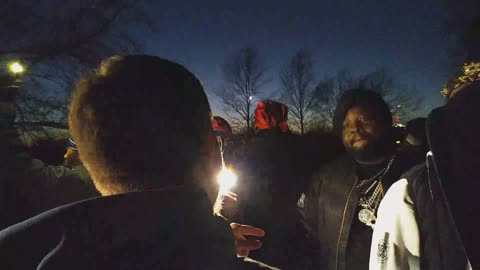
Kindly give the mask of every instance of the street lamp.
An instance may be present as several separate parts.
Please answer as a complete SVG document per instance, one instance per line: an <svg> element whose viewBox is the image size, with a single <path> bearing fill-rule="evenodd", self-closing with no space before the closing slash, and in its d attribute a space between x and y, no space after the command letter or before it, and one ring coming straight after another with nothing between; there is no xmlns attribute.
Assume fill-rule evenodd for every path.
<svg viewBox="0 0 480 270"><path fill-rule="evenodd" d="M9 63L9 71L14 75L19 75L25 71L24 67L23 66L20 62L16 61Z"/></svg>
<svg viewBox="0 0 480 270"><path fill-rule="evenodd" d="M22 76L26 70L24 66L22 65L20 61L10 61L5 65L7 68L6 72L2 72L7 76L4 78L2 78L2 84L0 87L2 90L1 96L6 97L9 99L14 99L17 94L21 84L22 84Z"/></svg>
<svg viewBox="0 0 480 270"><path fill-rule="evenodd" d="M6 102L6 106L2 104L2 115L0 116L0 120L3 126L7 126L9 128L14 128L14 120L16 116L16 111L14 105L15 99L18 94L21 83L21 74L24 73L25 69L19 61L14 61L7 64L8 68L7 72L0 72L7 76L1 76L0 81L0 100Z"/></svg>

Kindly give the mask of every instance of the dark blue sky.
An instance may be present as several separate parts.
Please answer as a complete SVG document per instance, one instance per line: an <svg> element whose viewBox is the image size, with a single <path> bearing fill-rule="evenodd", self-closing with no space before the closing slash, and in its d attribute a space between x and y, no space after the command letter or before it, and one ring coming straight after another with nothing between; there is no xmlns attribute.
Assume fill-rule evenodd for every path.
<svg viewBox="0 0 480 270"><path fill-rule="evenodd" d="M443 32L443 23L447 14L437 0L420 1L416 0L385 0L379 1L367 0L331 1L323 0L301 1L276 1L272 0L238 1L204 0L200 1L163 1L150 10L158 25L159 31L154 33L138 32L144 38L146 53L158 55L182 63L194 72L201 80L209 95L215 113L219 113L219 101L213 97L212 90L221 86L222 78L220 66L226 56L238 49L247 46L255 47L264 59L273 80L265 89L271 91L278 89L278 71L297 49L303 48L311 51L315 58L317 79L330 75L342 68L347 68L355 74L363 74L380 67L386 67L394 73L397 82L405 85L414 86L426 97L425 111L442 104L440 90L447 78L449 61L447 50L450 45L449 40Z"/></svg>

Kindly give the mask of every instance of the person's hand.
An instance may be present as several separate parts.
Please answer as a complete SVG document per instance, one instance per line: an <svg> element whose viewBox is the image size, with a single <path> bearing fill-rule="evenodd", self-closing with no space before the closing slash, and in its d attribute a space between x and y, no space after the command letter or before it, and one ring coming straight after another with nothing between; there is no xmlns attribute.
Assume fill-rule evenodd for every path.
<svg viewBox="0 0 480 270"><path fill-rule="evenodd" d="M231 223L232 232L235 238L235 244L237 256L242 257L248 257L250 251L254 250L259 249L262 245L261 241L256 239L248 239L244 236L250 236L261 237L265 236L265 232L261 229L252 226L244 225L236 223Z"/></svg>

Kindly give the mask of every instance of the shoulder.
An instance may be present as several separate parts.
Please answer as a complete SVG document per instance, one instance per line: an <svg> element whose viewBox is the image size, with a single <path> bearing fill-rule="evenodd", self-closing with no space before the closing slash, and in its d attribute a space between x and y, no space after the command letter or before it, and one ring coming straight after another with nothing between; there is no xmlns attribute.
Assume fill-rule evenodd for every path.
<svg viewBox="0 0 480 270"><path fill-rule="evenodd" d="M415 166L408 170L407 172L403 173L399 180L392 184L386 193L381 203L383 208L395 209L402 205L409 205L413 207L416 195L418 194L419 187L422 187L428 181L424 177L427 171L425 163L422 163Z"/></svg>
<svg viewBox="0 0 480 270"><path fill-rule="evenodd" d="M106 214L113 209L120 208L123 206L131 205L137 207L157 201L157 202L174 198L184 198L188 197L185 190L178 189L145 192L135 192L118 195L98 197L84 200L77 202L61 206L42 213L29 219L5 229L0 232L0 247L2 247L12 239L19 235L25 234L32 235L37 233L41 235L43 231L50 231L55 227L67 227L75 222L74 218L81 218L86 221L90 219L96 219L94 217ZM88 216L82 216L88 212Z"/></svg>
<svg viewBox="0 0 480 270"><path fill-rule="evenodd" d="M406 171L416 167L424 163L426 159L426 153L424 154L411 151L402 150L398 150L396 153L396 159L401 167Z"/></svg>
<svg viewBox="0 0 480 270"><path fill-rule="evenodd" d="M334 160L327 163L323 165L317 170L313 174L310 178L309 182L306 189L304 193L302 193L297 202L297 207L304 208L305 204L315 205L314 201L318 198L321 189L324 184L324 182L330 180L335 181L340 174L345 174L346 177L349 174L350 170L349 168L354 169L354 161L347 155L342 155Z"/></svg>
<svg viewBox="0 0 480 270"><path fill-rule="evenodd" d="M2 269L35 269L38 265L32 265L45 259L54 257L63 262L68 262L68 252L79 249L88 252L87 246L94 245L103 247L114 253L121 248L130 248L129 239L141 239L146 243L160 243L151 236L176 235L170 239L170 243L185 244L190 240L196 243L191 245L199 248L202 243L208 243L208 237L215 236L215 241L225 243L217 250L228 250L226 244L230 245L233 252L233 240L228 228L216 223L213 219L206 195L198 192L185 190L180 188L173 188L164 190L130 193L119 195L94 198L56 208L6 229L0 233L0 257L7 257L9 261L0 262L14 267L2 267ZM67 243L61 244L63 238L68 239ZM219 236L220 228L225 231ZM107 239L116 239L113 243Z"/></svg>
<svg viewBox="0 0 480 270"><path fill-rule="evenodd" d="M317 170L313 174L310 180L308 187L308 191L314 191L318 189L327 182L333 181L332 183L336 182L340 178L347 178L352 175L355 170L355 162L349 155L343 155L323 165Z"/></svg>
<svg viewBox="0 0 480 270"><path fill-rule="evenodd" d="M416 201L420 198L426 197L429 189L428 184L429 181L428 176L428 170L427 166L425 162L422 163L417 165L413 167L402 175L401 178L405 178L408 183L408 193L412 200L412 201Z"/></svg>
<svg viewBox="0 0 480 270"><path fill-rule="evenodd" d="M402 178L397 181L389 188L384 197L381 203L381 208L389 209L389 212L393 212L401 206L405 206L413 209L413 203L408 192L409 188L409 183L406 178Z"/></svg>
<svg viewBox="0 0 480 270"><path fill-rule="evenodd" d="M7 228L0 232L0 253L2 269L35 269L40 261L57 246L60 241L61 241L65 218L65 214L69 206L65 206L54 209L36 216L17 224Z"/></svg>
<svg viewBox="0 0 480 270"><path fill-rule="evenodd" d="M403 178L407 179L408 182L412 182L416 179L423 176L426 172L427 171L427 167L425 162L420 163L412 167L404 173L402 174L401 178Z"/></svg>
<svg viewBox="0 0 480 270"><path fill-rule="evenodd" d="M7 248L12 244L16 245L27 244L29 242L33 242L37 239L44 239L47 235L49 236L58 234L62 229L69 225L67 223L71 218L72 214L80 211L80 209L87 207L87 205L96 203L96 201L102 198L97 198L61 206L47 211L0 231L0 250Z"/></svg>
<svg viewBox="0 0 480 270"><path fill-rule="evenodd" d="M0 232L0 247L2 247L12 238L17 235L31 231L37 231L39 232L50 225L54 225L60 223L64 215L68 210L71 206L62 206L45 212L14 225L5 229Z"/></svg>
<svg viewBox="0 0 480 270"><path fill-rule="evenodd" d="M312 181L317 181L321 180L326 177L338 174L339 173L344 172L348 170L353 170L355 167L355 163L353 159L349 156L345 154L331 161L324 164L313 174Z"/></svg>
<svg viewBox="0 0 480 270"><path fill-rule="evenodd" d="M331 161L325 164L324 168L335 168L347 166L354 166L355 162L352 157L345 153Z"/></svg>

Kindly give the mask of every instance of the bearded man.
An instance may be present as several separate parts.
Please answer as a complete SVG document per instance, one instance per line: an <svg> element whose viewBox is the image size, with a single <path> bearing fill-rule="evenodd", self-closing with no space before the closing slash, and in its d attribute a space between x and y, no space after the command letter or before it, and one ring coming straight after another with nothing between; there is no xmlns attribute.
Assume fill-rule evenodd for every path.
<svg viewBox="0 0 480 270"><path fill-rule="evenodd" d="M352 89L344 93L341 97L335 111L333 120L334 130L342 139L347 154L321 167L312 177L308 188L300 197L297 204L300 215L300 224L299 228L303 243L300 251L306 264L303 268L322 269L368 269L370 248L373 228L375 223L378 206L384 194L393 182L399 179L400 175L419 162L405 153L401 153L396 150L393 135L392 115L389 107L380 95L374 91L363 89Z"/></svg>

